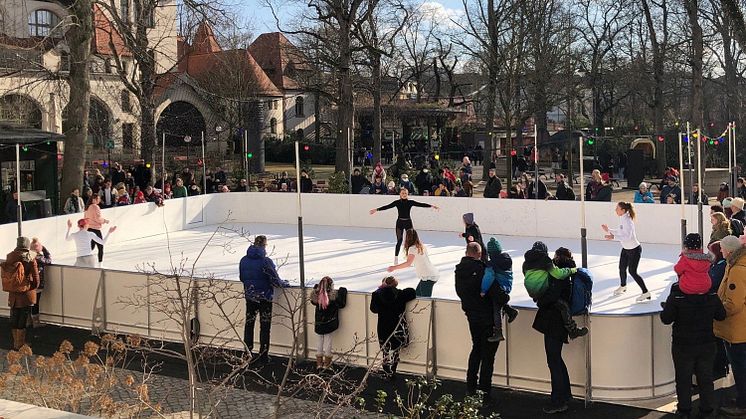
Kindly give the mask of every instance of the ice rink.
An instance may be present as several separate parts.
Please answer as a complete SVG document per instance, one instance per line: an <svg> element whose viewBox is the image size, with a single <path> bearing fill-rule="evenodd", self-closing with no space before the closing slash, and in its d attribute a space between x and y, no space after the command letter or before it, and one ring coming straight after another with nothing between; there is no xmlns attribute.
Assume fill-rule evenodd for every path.
<svg viewBox="0 0 746 419"><path fill-rule="evenodd" d="M247 238L241 235L267 235L272 257L280 267L279 275L297 286L299 279L297 226L292 224L234 223L219 227L215 225L179 231L167 235L158 235L127 241L118 241L115 233L106 248L104 268L125 271L152 271L151 265L161 272L169 272L171 264L178 265L184 260L190 268L196 259L196 275L238 280L238 264L249 245ZM326 275L332 276L338 286L344 286L351 290L371 292L377 287L393 260L395 237L393 229L341 227L308 225L304 229L306 283L312 285ZM643 244L643 254L639 270L654 298L649 302L635 304L635 299L641 292L632 279L628 277L628 292L615 298L611 292L619 285L618 262L620 247L619 242L589 241L589 267L594 277L594 302L592 311L601 314L630 314L660 311L660 301L664 300L675 277L672 267L680 251L676 245ZM433 298L456 299L453 270L464 253L464 241L456 233L419 230L421 240L426 244L431 259L440 271L440 278L433 291ZM524 253L536 239L527 237L507 236L494 236L501 242L503 249L512 256L515 275L511 304L520 307L534 307L523 286L521 268ZM580 266L580 240L544 239L551 252L559 246L570 248ZM413 267L393 273L400 279L400 287L416 287L417 281ZM74 264L74 254L55 255L55 263ZM197 261L198 255L206 243L205 250ZM405 260L403 249L399 261ZM486 233L485 242L492 236Z"/></svg>

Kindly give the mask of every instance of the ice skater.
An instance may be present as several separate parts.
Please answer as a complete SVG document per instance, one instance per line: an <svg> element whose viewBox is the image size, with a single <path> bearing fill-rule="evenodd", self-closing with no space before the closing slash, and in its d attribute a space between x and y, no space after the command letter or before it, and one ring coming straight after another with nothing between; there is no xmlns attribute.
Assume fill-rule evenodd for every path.
<svg viewBox="0 0 746 419"><path fill-rule="evenodd" d="M67 223L68 227L65 238L66 241L74 241L76 246L76 261L74 266L81 267L89 267L93 268L97 267L97 258L93 253L93 249L89 244L93 242L102 246L107 240L110 234L116 231L116 226L110 227L106 236L99 238L98 235L90 231L87 219L85 218L78 220L77 224L79 231L71 234L72 221L69 219Z"/></svg>
<svg viewBox="0 0 746 419"><path fill-rule="evenodd" d="M479 244L481 249L486 249L483 240L480 228L475 221L473 213L465 213L462 217L463 222L465 226L465 233L459 233L459 237L461 237L465 239L467 245L472 242L475 242ZM487 252L483 251L481 260L487 264Z"/></svg>
<svg viewBox="0 0 746 419"><path fill-rule="evenodd" d="M637 271L642 251L642 247L636 236L634 221L636 216L634 208L632 203L621 201L616 207L615 211L619 218L619 228L609 228L607 224L602 224L602 229L607 233L604 237L608 240L616 240L621 242L622 247L619 264L620 278L620 285L614 292L615 297L624 293L627 291L626 283L627 275L627 270L641 289L643 293L636 298L636 302L650 301L651 297L643 279Z"/></svg>
<svg viewBox="0 0 746 419"><path fill-rule="evenodd" d="M431 204L423 203L408 199L409 191L405 188L401 188L399 193L400 199L381 207L369 210L371 215L372 215L379 211L387 210L393 208L397 208L398 216L395 227L397 240L395 251L394 265L398 265L398 257L403 240L403 235L405 230L413 229L413 225L410 213L412 207L432 208L439 211L439 207Z"/></svg>
<svg viewBox="0 0 746 419"><path fill-rule="evenodd" d="M416 295L419 297L431 297L433 287L439 277L439 272L432 263L429 258L426 248L420 240L415 229L410 229L406 231L405 252L406 260L400 264L394 265L387 268L388 273L399 269L403 269L408 267L414 265L417 277L420 279L416 289Z"/></svg>

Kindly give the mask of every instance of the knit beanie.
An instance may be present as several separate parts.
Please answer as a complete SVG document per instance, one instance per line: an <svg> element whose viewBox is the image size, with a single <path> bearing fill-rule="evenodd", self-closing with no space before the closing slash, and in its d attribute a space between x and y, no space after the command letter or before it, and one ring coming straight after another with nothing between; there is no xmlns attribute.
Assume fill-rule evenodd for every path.
<svg viewBox="0 0 746 419"><path fill-rule="evenodd" d="M714 255L715 255L716 260L720 260L723 259L723 258L720 241L718 241L711 243L708 247L709 251Z"/></svg>
<svg viewBox="0 0 746 419"><path fill-rule="evenodd" d="M731 208L732 203L733 199L729 197L723 199L722 204L723 208Z"/></svg>
<svg viewBox="0 0 746 419"><path fill-rule="evenodd" d="M697 233L690 233L685 237L684 244L685 249L694 250L702 249L702 241L701 236Z"/></svg>
<svg viewBox="0 0 746 419"><path fill-rule="evenodd" d="M739 198L734 198L731 203L731 207L733 208L737 208L739 210L737 211L742 211L744 207L744 204L745 202L743 198L737 197Z"/></svg>
<svg viewBox="0 0 746 419"><path fill-rule="evenodd" d="M488 254L497 253L501 253L502 251L500 243L493 237L488 241L487 246L487 250Z"/></svg>
<svg viewBox="0 0 746 419"><path fill-rule="evenodd" d="M17 240L16 250L26 250L30 249L30 239L27 237L18 237Z"/></svg>
<svg viewBox="0 0 746 419"><path fill-rule="evenodd" d="M548 248L546 244L541 241L536 241L532 246L532 250L548 254Z"/></svg>
<svg viewBox="0 0 746 419"><path fill-rule="evenodd" d="M720 246L723 251L734 252L743 246L741 242L736 236L730 235L723 238L720 242Z"/></svg>
<svg viewBox="0 0 746 419"><path fill-rule="evenodd" d="M474 224L474 214L472 213L466 213L464 214L463 215L463 221L468 225Z"/></svg>

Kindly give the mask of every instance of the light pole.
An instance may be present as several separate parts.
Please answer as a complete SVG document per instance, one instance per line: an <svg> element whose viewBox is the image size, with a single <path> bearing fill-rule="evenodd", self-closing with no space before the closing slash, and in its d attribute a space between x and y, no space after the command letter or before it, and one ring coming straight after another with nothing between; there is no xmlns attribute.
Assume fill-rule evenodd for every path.
<svg viewBox="0 0 746 419"><path fill-rule="evenodd" d="M186 158L187 156L186 163L187 168L189 168L189 154L190 148L189 146L191 142L191 136L187 135L184 138L184 142L186 143L187 149Z"/></svg>

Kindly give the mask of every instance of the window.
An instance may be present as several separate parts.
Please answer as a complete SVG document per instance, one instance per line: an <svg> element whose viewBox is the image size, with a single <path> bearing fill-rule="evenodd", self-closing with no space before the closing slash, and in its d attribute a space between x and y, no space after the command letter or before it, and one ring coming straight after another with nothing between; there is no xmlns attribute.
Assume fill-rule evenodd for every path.
<svg viewBox="0 0 746 419"><path fill-rule="evenodd" d="M130 98L131 97L128 91L124 89L121 93L121 109L125 112L131 112L132 110L132 106Z"/></svg>
<svg viewBox="0 0 746 419"><path fill-rule="evenodd" d="M130 149L130 150L134 148L134 124L130 123L123 123L122 126L122 134L123 148L126 149Z"/></svg>
<svg viewBox="0 0 746 419"><path fill-rule="evenodd" d="M280 102L278 100L274 100L273 103L273 109L275 110L279 109L278 103Z"/></svg>
<svg viewBox="0 0 746 419"><path fill-rule="evenodd" d="M59 70L62 71L69 71L70 69L70 58L69 53L65 51L61 51L60 54L60 66Z"/></svg>
<svg viewBox="0 0 746 419"><path fill-rule="evenodd" d="M123 21L128 22L129 22L129 0L120 0L120 17Z"/></svg>
<svg viewBox="0 0 746 419"><path fill-rule="evenodd" d="M303 117L304 115L304 97L300 96L296 98L295 103L295 116L298 117Z"/></svg>
<svg viewBox="0 0 746 419"><path fill-rule="evenodd" d="M28 25L29 23L29 32L30 36L49 36L54 28L59 24L59 17L52 12L44 9L40 9L32 12L29 16Z"/></svg>
<svg viewBox="0 0 746 419"><path fill-rule="evenodd" d="M141 13L142 18L138 20L147 28L155 28L155 12L156 2L152 1L141 1L142 8Z"/></svg>
<svg viewBox="0 0 746 419"><path fill-rule="evenodd" d="M277 132L277 119L275 118L271 118L270 123L270 133L272 134L276 134Z"/></svg>

